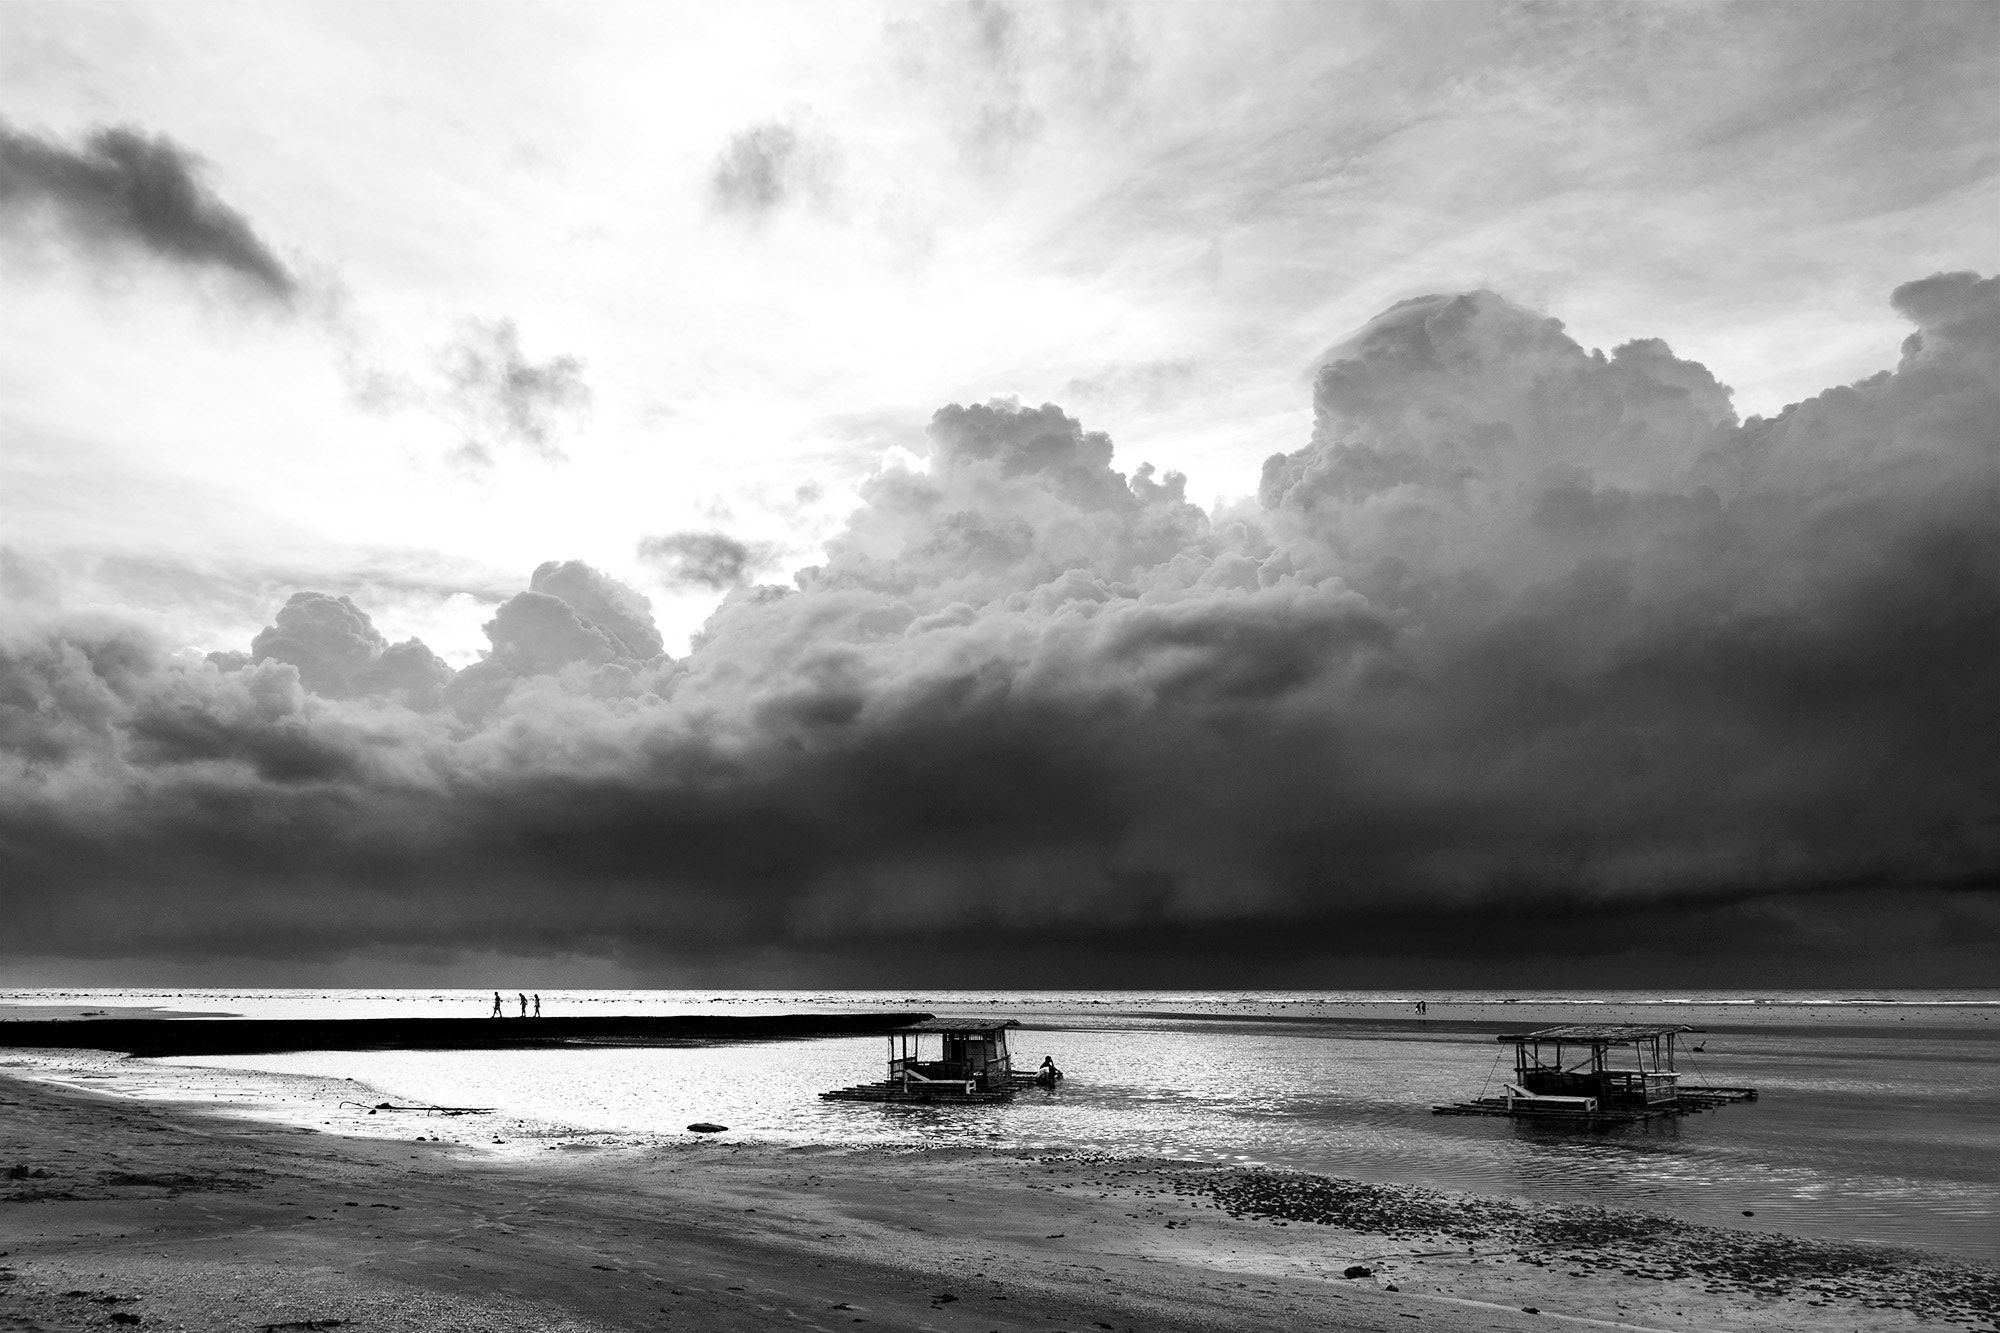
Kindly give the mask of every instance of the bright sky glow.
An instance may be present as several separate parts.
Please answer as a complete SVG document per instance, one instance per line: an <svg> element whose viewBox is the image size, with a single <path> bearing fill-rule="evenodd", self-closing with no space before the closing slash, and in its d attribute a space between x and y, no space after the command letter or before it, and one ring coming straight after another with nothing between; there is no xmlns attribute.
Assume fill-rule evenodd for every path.
<svg viewBox="0 0 2000 1333"><path fill-rule="evenodd" d="M67 144L106 124L166 135L207 162L207 182L304 280L296 310L244 302L222 283L138 261L107 267L57 245L0 245L0 540L63 571L67 596L141 613L191 647L241 647L295 589L354 593L392 639L417 634L460 666L485 645L478 625L542 560L581 558L645 591L675 652L717 598L664 586L636 551L646 535L711 529L770 546L766 580L809 562L890 450L918 450L932 410L1001 393L1058 402L1117 441L1119 466L1184 470L1200 502L1253 490L1260 462L1310 433L1313 358L1390 303L1414 294L1488 287L1561 318L1586 347L1657 335L1731 385L1746 416L1887 367L1907 326L1884 301L1896 284L1934 271L1994 267L1999 199L1979 25L1949 6L975 5L79 4L12 2L0 11L0 121ZM474 322L511 321L529 363L576 357L591 399L538 451L502 441L471 462L461 447L481 428L453 404L443 358Z"/></svg>

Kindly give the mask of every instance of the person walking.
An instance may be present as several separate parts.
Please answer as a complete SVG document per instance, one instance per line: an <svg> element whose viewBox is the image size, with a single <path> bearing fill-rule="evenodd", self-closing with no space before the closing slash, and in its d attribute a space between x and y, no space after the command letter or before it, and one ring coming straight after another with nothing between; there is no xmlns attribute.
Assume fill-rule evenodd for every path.
<svg viewBox="0 0 2000 1333"><path fill-rule="evenodd" d="M490 1017L499 1017L503 1016L503 1007L500 994L496 991L493 995L493 1005Z"/></svg>
<svg viewBox="0 0 2000 1333"><path fill-rule="evenodd" d="M539 1019L541 1016L541 1000L538 992L533 995L533 1016Z"/></svg>
<svg viewBox="0 0 2000 1333"><path fill-rule="evenodd" d="M528 1009L528 1001L525 993L518 993L517 997L519 1005L519 1017L523 1019L527 1017Z"/></svg>

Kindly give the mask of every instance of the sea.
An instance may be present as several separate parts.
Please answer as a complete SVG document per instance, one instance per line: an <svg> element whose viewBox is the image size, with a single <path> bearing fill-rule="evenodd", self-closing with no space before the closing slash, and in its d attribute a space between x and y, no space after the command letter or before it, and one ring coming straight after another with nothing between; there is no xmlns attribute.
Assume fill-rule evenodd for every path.
<svg viewBox="0 0 2000 1333"><path fill-rule="evenodd" d="M1027 1153L1137 1155L1273 1168L1526 1199L1641 1209L1719 1226L1912 1246L1990 1262L2000 1253L2000 989L1937 991L1155 992L541 991L545 1015L906 1011L1020 1021L1008 1037L1017 1069L1051 1056L1067 1076L1055 1091L1031 1090L1005 1105L930 1108L820 1100L820 1091L881 1078L887 1043L878 1036L653 1048L591 1047L525 1051L319 1052L145 1060L97 1054L0 1050L8 1071L138 1097L184 1100L344 1134L441 1136L518 1154L595 1141L667 1148L690 1140L694 1121L728 1125L727 1140L790 1145L966 1146ZM1433 1115L1431 1106L1498 1092L1512 1065L1503 1033L1569 1022L1685 1023L1681 1069L1688 1082L1757 1088L1758 1100L1687 1116L1588 1132L1497 1118ZM451 990L35 990L0 990L0 1020L102 1013L270 1017L485 1017L492 992ZM491 1109L461 1118L366 1113L380 1102Z"/></svg>

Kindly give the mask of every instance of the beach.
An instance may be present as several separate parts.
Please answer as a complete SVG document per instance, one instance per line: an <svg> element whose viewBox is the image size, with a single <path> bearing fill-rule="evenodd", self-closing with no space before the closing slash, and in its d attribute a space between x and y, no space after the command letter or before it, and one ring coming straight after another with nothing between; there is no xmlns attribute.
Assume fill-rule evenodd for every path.
<svg viewBox="0 0 2000 1333"><path fill-rule="evenodd" d="M782 1146L980 1148L1048 1155L1158 1156L1551 1203L1636 1208L1710 1226L1909 1247L1983 1260L2000 1251L2000 1044L1993 1036L2000 995L1911 993L1847 1001L1812 995L1647 997L1616 993L1436 995L1428 1020L1380 994L1072 992L1025 995L674 991L548 993L549 1015L676 1015L726 1023L788 1015L915 1011L1021 1018L1011 1048L1027 1067L1050 1055L1070 1076L1058 1091L1026 1090L1006 1106L917 1115L819 1099L815 1093L880 1075L883 1043L873 1036L639 1046L565 1045L557 1049L316 1051L136 1059L71 1050L39 1059L12 1040L0 1064L138 1098L216 1104L332 1132L374 1134L383 1123L341 1107L360 1084L396 1101L496 1108L473 1141L574 1142L580 1134L672 1146L696 1120L730 1124L734 1141ZM1693 1082L1758 1087L1758 1102L1584 1136L1501 1119L1432 1115L1429 1107L1495 1091L1511 1050L1497 1034L1563 1021L1678 1022L1703 1030L1682 1049ZM95 1015L78 1044L103 1020L233 1015L245 1020L421 1019L483 1013L491 993L210 991L183 994L41 993L11 1009L0 992L0 1032L30 1032L20 1021ZM510 1020L495 1031L527 1033L534 1025Z"/></svg>
<svg viewBox="0 0 2000 1333"><path fill-rule="evenodd" d="M210 1105L123 1097L0 1072L0 1328L13 1333L127 1326L185 1330L550 1330L848 1328L971 1330L1527 1329L1571 1326L1678 1330L1976 1328L2000 1327L2000 1270L1912 1250L1708 1227L1635 1212L1541 1204L1153 1158L949 1148L794 1146L717 1139L633 1145L608 1135L523 1145L477 1142L425 1116L366 1137L241 1116Z"/></svg>

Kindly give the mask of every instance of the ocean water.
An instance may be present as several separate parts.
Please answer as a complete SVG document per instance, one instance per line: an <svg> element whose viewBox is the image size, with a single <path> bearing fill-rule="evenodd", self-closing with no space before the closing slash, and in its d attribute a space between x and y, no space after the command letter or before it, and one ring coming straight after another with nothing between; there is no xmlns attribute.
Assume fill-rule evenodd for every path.
<svg viewBox="0 0 2000 1333"><path fill-rule="evenodd" d="M543 993L544 1013L669 1013L900 1009L1021 1019L1009 1042L1021 1069L1051 1054L1070 1077L1055 1091L1030 1090L1006 1106L920 1108L819 1101L818 1091L880 1077L886 1043L877 1037L671 1048L584 1048L523 1052L320 1052L114 1063L118 1083L172 1087L175 1072L229 1071L239 1092L261 1079L352 1080L391 1099L496 1108L514 1142L598 1133L679 1139L696 1119L729 1124L732 1137L784 1143L962 1144L1008 1149L1129 1153L1262 1165L1535 1199L1637 1207L1718 1225L1914 1245L1989 1261L2000 1252L2000 992L1430 993L1428 1017L1416 1017L1412 996L1359 992L945 994L596 991ZM1689 1081L1758 1087L1759 1101L1670 1120L1594 1132L1554 1129L1497 1118L1432 1116L1429 1106L1497 1090L1512 1051L1495 1034L1570 1021L1681 1022L1702 1030L1682 1068ZM0 992L0 1017L134 1007L254 1016L483 1016L491 992L333 991ZM281 1094L262 1099L267 1112L283 1113Z"/></svg>

